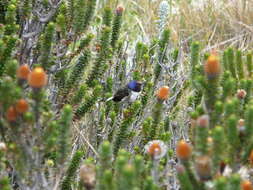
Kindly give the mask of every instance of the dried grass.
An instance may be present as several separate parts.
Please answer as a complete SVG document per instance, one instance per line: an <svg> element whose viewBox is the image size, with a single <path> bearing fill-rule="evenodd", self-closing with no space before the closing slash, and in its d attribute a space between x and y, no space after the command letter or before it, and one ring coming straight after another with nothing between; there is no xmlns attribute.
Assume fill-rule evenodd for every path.
<svg viewBox="0 0 253 190"><path fill-rule="evenodd" d="M200 41L205 46L205 50L208 50L213 47L221 49L230 45L234 46L243 50L247 48L251 48L253 44L253 21L253 0L199 0L195 0L191 3L187 0L181 0L177 2L168 0L169 3L173 2L167 25L172 31L172 40L176 42L179 41L184 42L188 47L189 43L194 40ZM158 19L157 16L157 12L159 5L162 0L111 0L106 2L114 6L117 4L122 4L126 8L125 19L125 35L131 38L146 40L156 36L158 31L156 23Z"/></svg>

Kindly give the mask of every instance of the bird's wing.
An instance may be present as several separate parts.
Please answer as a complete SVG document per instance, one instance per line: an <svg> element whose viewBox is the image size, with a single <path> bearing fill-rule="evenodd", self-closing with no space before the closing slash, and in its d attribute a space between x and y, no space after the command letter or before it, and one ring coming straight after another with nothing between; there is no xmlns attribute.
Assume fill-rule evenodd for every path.
<svg viewBox="0 0 253 190"><path fill-rule="evenodd" d="M129 91L128 88L121 88L123 89L119 89L115 94L116 95L114 95L112 100L117 102L120 101L125 97L129 95Z"/></svg>

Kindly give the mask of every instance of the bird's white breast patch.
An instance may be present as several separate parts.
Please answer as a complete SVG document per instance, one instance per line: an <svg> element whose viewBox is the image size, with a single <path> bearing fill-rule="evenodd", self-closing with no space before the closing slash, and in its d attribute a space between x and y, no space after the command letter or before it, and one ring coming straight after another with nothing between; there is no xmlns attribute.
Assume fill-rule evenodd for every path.
<svg viewBox="0 0 253 190"><path fill-rule="evenodd" d="M140 92L136 92L132 91L130 97L130 102L134 102L138 97L140 94Z"/></svg>

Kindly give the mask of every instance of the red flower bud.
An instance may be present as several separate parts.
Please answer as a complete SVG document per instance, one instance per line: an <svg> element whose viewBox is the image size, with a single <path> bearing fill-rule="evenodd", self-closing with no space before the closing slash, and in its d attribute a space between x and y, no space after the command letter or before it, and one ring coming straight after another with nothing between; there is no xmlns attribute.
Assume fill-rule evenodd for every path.
<svg viewBox="0 0 253 190"><path fill-rule="evenodd" d="M121 6L118 6L116 9L116 14L118 15L122 15L122 14L124 10L125 9Z"/></svg>
<svg viewBox="0 0 253 190"><path fill-rule="evenodd" d="M246 97L247 93L246 91L242 89L238 89L237 92L237 94L236 95L238 99L244 99Z"/></svg>

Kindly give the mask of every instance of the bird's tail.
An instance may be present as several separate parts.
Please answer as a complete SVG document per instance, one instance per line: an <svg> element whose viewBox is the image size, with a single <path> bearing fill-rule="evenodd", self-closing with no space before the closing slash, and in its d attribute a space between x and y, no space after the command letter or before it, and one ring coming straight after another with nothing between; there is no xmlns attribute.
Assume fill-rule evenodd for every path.
<svg viewBox="0 0 253 190"><path fill-rule="evenodd" d="M105 102L111 101L113 98L114 97L111 97L107 99L106 100Z"/></svg>

